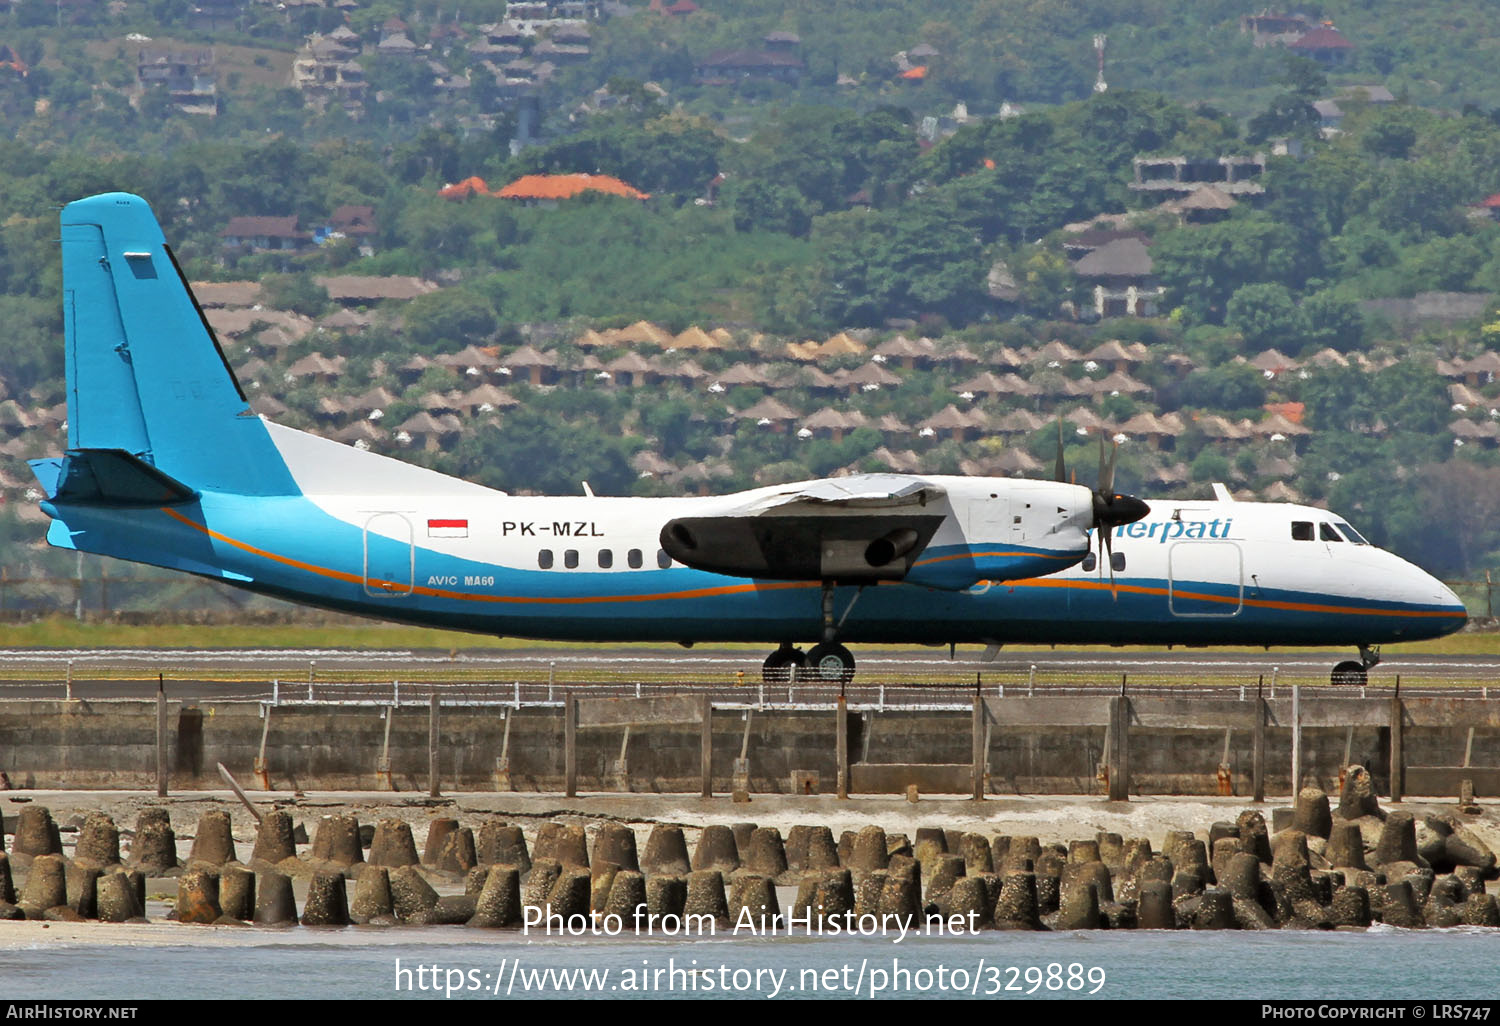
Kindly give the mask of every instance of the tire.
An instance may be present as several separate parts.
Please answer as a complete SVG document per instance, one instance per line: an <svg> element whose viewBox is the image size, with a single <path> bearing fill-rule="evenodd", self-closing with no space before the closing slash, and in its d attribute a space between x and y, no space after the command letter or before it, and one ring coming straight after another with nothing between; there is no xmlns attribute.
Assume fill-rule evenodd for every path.
<svg viewBox="0 0 1500 1026"><path fill-rule="evenodd" d="M1333 668L1330 679L1330 683L1335 686L1353 686L1364 687L1368 681L1368 674L1366 669L1359 661L1347 660L1339 663Z"/></svg>
<svg viewBox="0 0 1500 1026"><path fill-rule="evenodd" d="M762 669L762 678L765 683L776 685L787 685L798 675L805 664L806 656L800 648L778 648L765 659Z"/></svg>
<svg viewBox="0 0 1500 1026"><path fill-rule="evenodd" d="M801 679L816 683L833 684L844 684L853 678L855 667L853 656L846 647L837 643L820 643L812 648L807 654L805 667Z"/></svg>

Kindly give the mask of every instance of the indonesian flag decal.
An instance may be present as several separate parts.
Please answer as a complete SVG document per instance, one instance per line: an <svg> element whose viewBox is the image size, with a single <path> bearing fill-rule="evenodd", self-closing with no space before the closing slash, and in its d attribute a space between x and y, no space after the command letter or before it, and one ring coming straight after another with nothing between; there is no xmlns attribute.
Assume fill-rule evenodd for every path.
<svg viewBox="0 0 1500 1026"><path fill-rule="evenodd" d="M429 537L436 538L467 538L469 533L469 523L467 519L427 519L427 532Z"/></svg>

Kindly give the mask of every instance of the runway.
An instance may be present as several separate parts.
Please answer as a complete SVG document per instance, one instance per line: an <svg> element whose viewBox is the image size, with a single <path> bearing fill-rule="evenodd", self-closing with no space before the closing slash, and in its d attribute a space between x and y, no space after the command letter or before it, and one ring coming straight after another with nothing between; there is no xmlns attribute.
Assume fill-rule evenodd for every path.
<svg viewBox="0 0 1500 1026"><path fill-rule="evenodd" d="M814 701L835 696L839 688L809 682L771 687L761 685L762 651L750 646L629 646L549 646L507 649L429 650L249 649L0 649L0 700L64 698L97 699L154 697L159 681L169 698L183 700L423 702L434 692L446 701L549 702L571 691L598 697L708 691L718 700ZM1353 653L1312 651L1270 652L1043 650L1004 651L988 662L972 646L949 660L947 648L902 648L882 646L856 651L857 678L844 690L852 702L958 700L980 687L984 694L1158 692L1215 694L1303 686L1334 694L1356 691L1327 687L1331 665ZM1500 686L1500 658L1462 655L1394 655L1370 670L1368 695L1419 686L1425 694L1465 695Z"/></svg>

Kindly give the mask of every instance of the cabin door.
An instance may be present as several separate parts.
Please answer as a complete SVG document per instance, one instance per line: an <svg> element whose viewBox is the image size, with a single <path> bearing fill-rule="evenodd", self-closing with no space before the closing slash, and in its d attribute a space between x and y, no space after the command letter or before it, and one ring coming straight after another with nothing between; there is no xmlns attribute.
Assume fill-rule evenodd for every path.
<svg viewBox="0 0 1500 1026"><path fill-rule="evenodd" d="M403 597L411 594L413 589L414 557L412 523L401 513L382 512L370 515L365 524L363 535L363 566L364 588L367 595L383 597Z"/></svg>
<svg viewBox="0 0 1500 1026"><path fill-rule="evenodd" d="M1173 615L1179 617L1228 617L1237 615L1243 607L1243 558L1239 544L1228 541L1175 542L1168 550L1169 608Z"/></svg>

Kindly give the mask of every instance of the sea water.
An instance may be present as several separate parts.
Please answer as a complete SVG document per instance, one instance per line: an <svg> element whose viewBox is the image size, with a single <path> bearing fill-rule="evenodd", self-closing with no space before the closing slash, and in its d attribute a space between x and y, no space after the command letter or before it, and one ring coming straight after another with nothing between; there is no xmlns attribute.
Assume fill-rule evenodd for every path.
<svg viewBox="0 0 1500 1026"><path fill-rule="evenodd" d="M452 928L333 929L183 928L181 943L47 943L23 950L0 948L0 998L61 1000L391 998L425 1000L610 999L954 998L999 1000L1178 999L1493 999L1500 994L1500 931L1471 928L1411 931L1378 926L1364 932L1214 932L1164 931L1025 933L985 931L969 936L887 938L722 936L714 939L526 938L515 932L484 934Z"/></svg>

